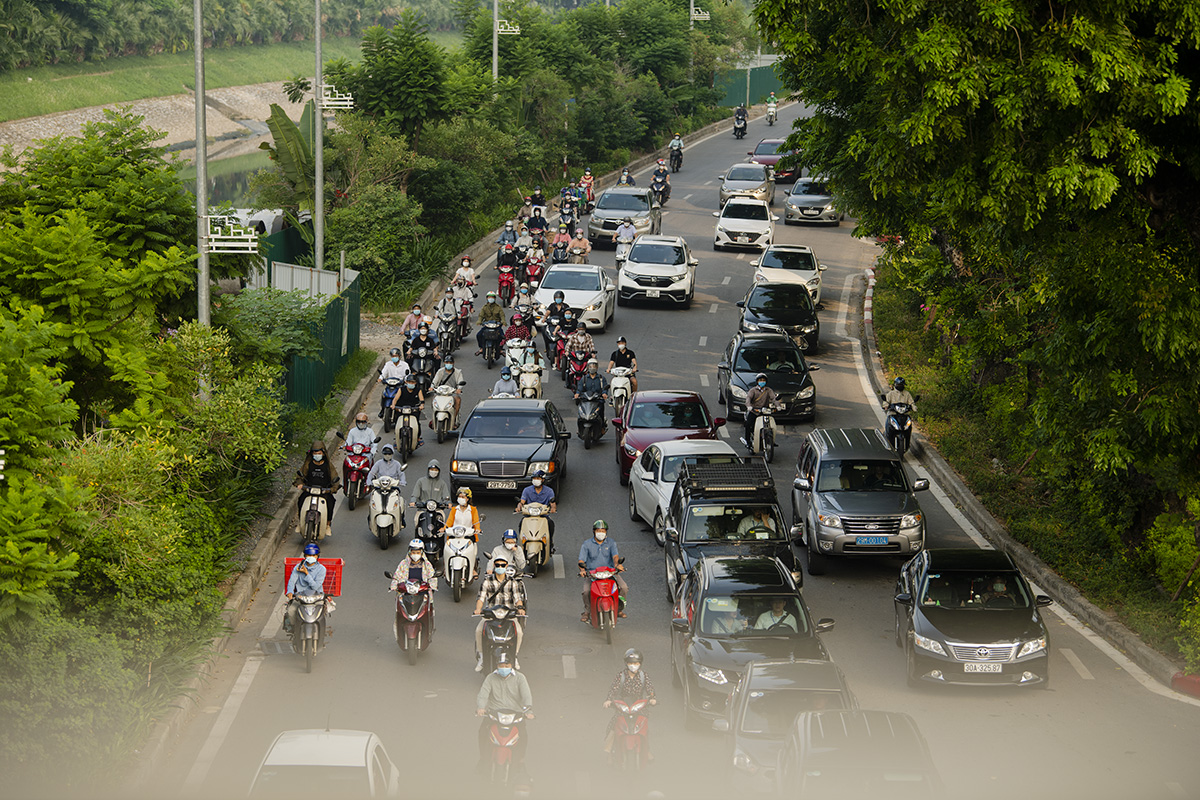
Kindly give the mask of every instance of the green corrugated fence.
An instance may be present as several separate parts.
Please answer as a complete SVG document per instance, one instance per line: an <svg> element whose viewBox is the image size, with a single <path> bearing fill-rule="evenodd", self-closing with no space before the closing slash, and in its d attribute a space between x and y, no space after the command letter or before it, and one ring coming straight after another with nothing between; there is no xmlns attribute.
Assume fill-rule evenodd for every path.
<svg viewBox="0 0 1200 800"><path fill-rule="evenodd" d="M360 320L360 281L357 276L341 294L334 296L326 306L324 319L318 330L314 331L322 347L321 360L297 358L286 376L286 400L306 408L313 408L330 391L337 373L359 346Z"/></svg>
<svg viewBox="0 0 1200 800"><path fill-rule="evenodd" d="M774 91L780 98L785 96L783 85L776 73L773 65L754 67L750 69L750 80L749 105L762 104L770 92ZM718 105L725 107L734 107L747 100L746 70L733 70L719 74L714 83L714 88L724 91L724 98Z"/></svg>

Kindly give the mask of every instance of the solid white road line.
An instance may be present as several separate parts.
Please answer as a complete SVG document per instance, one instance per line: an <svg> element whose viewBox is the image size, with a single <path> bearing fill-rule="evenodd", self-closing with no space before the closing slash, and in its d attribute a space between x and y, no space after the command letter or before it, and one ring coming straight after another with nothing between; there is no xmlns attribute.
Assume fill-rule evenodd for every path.
<svg viewBox="0 0 1200 800"><path fill-rule="evenodd" d="M684 196L682 199L686 201L687 200L688 200L692 197L694 193L688 193L690 194Z"/></svg>
<svg viewBox="0 0 1200 800"><path fill-rule="evenodd" d="M701 386L705 388L708 388L710 384L708 375L705 373L700 373L699 377Z"/></svg>
<svg viewBox="0 0 1200 800"><path fill-rule="evenodd" d="M727 440L731 437L727 429L728 423L726 425L718 428L718 435L722 438Z"/></svg>
<svg viewBox="0 0 1200 800"><path fill-rule="evenodd" d="M725 276L722 281L722 285L728 285L731 281L731 277L729 276Z"/></svg>
<svg viewBox="0 0 1200 800"><path fill-rule="evenodd" d="M1072 665L1081 678L1085 680L1095 680L1092 674L1074 652L1069 648L1065 648L1059 647L1056 651L1064 656L1068 662Z"/></svg>
<svg viewBox="0 0 1200 800"><path fill-rule="evenodd" d="M574 655L562 655L563 675L565 679L574 679L577 677L576 668L576 660Z"/></svg>
<svg viewBox="0 0 1200 800"><path fill-rule="evenodd" d="M562 555L557 553L551 556L551 560L553 567L554 579L564 579L564 569Z"/></svg>
<svg viewBox="0 0 1200 800"><path fill-rule="evenodd" d="M229 732L256 673L264 660L263 656L249 656L244 666L220 712L208 737L185 781L185 787L190 789L197 788L203 784L219 750Z"/></svg>
<svg viewBox="0 0 1200 800"><path fill-rule="evenodd" d="M745 252L742 252L737 255L737 260L742 261L740 260L745 260L746 254Z"/></svg>
<svg viewBox="0 0 1200 800"><path fill-rule="evenodd" d="M702 346L706 346L708 338L707 336L701 336L699 339L699 346L704 347Z"/></svg>
<svg viewBox="0 0 1200 800"><path fill-rule="evenodd" d="M715 182L712 180L708 180L710 181L706 181L703 185L708 186Z"/></svg>
<svg viewBox="0 0 1200 800"><path fill-rule="evenodd" d="M718 308L718 303L714 303L710 305L709 313L716 313L716 312Z"/></svg>

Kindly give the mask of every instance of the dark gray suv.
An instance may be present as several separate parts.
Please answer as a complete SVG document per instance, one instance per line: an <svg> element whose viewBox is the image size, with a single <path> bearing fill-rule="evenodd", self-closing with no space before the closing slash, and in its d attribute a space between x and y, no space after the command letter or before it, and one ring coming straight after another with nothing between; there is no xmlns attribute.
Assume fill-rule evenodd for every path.
<svg viewBox="0 0 1200 800"><path fill-rule="evenodd" d="M914 492L928 489L930 483L925 479L910 481L897 454L889 447L882 433L875 429L817 429L808 434L801 446L792 493L793 535L801 538L807 548L808 574L819 575L825 571L827 558L831 556L860 556L881 555L910 556L924 549L925 521Z"/></svg>

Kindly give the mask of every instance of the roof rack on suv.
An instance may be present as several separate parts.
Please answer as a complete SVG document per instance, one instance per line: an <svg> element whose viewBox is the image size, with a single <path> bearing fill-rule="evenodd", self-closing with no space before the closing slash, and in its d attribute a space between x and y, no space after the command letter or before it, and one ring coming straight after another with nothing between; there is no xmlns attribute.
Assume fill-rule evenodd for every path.
<svg viewBox="0 0 1200 800"><path fill-rule="evenodd" d="M736 494L755 494L768 491L774 497L775 485L771 472L763 460L757 457L741 457L734 463L690 463L686 461L681 467L677 482L680 489L690 495L710 496Z"/></svg>

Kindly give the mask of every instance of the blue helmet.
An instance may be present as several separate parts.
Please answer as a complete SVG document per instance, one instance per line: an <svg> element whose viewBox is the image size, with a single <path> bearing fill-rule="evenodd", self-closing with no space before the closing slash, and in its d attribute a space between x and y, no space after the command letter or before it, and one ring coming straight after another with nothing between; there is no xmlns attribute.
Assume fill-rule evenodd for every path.
<svg viewBox="0 0 1200 800"><path fill-rule="evenodd" d="M315 556L319 555L320 551L319 546L315 543L309 543L304 546L303 553L306 557L310 555Z"/></svg>
<svg viewBox="0 0 1200 800"><path fill-rule="evenodd" d="M502 540L510 540L508 539L516 540L518 537L517 532L513 529L508 529L503 532L502 536Z"/></svg>

